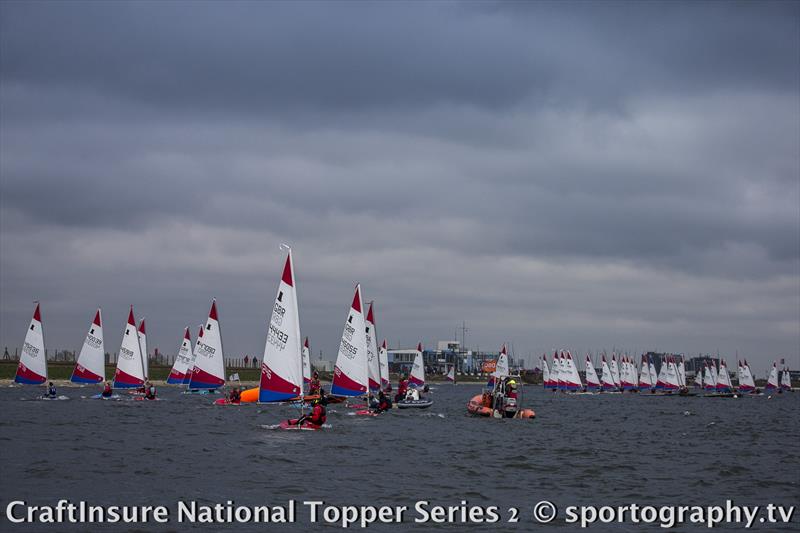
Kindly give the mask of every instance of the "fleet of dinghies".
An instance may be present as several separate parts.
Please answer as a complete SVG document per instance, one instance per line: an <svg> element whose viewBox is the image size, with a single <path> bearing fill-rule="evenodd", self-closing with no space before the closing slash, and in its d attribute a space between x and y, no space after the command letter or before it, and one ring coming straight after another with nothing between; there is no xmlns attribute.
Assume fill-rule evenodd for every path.
<svg viewBox="0 0 800 533"><path fill-rule="evenodd" d="M584 367L585 386L582 382L570 352L566 350L556 350L550 363L545 354L539 359L544 389L572 393L599 393L648 392L655 395L697 395L690 392L687 383L684 357L669 355L663 358L660 370L657 374L653 359L643 353L638 368L631 356L612 354L609 360L605 354L601 355L599 378L590 355L586 355ZM745 359L738 361L738 387L734 386L725 359L720 359L717 364L706 362L703 368L695 373L694 387L709 397L732 397L740 395L758 393L750 366ZM777 361L769 372L766 387L767 392L791 390L791 381L788 367L779 372Z"/></svg>
<svg viewBox="0 0 800 533"><path fill-rule="evenodd" d="M304 395L304 389L312 382L309 339L301 340L297 289L291 248L282 244L287 251L268 325L258 388L242 391L242 401L271 404L318 398ZM555 350L550 363L544 354L540 360L544 389L569 393L602 393L649 392L656 395L688 394L684 358L680 356L664 355L658 374L652 358L643 354L639 365L628 355L612 353L609 360L604 352L601 357L599 378L589 353L585 358L583 383L575 360L569 350ZM330 392L334 402L391 391L386 340L378 348L375 324L374 302L370 302L366 314L360 284L356 284L342 332ZM200 326L193 348L189 327L185 328L178 352L166 383L186 387L188 392L205 392L217 390L225 385L225 362L217 303L213 298L205 324ZM131 304L119 349L112 387L119 389L141 389L149 379L146 325L143 317L138 324ZM694 386L710 396L758 395L752 371L746 360L737 361L738 388L733 386L726 362L722 359L716 364L707 362L695 375ZM105 354L102 313L98 308L90 324L70 379L73 383L95 384L105 382ZM25 339L15 377L16 384L43 385L48 378L40 304L37 302ZM487 416L498 411L493 398L502 391L504 409L517 398L515 381L511 380L506 349L503 345L484 394L474 397L468 406L470 413ZM427 392L422 343L418 343L407 386L416 393L398 400L398 407L428 407L432 402L419 396L417 391L424 388ZM776 361L768 372L766 392L792 391L788 366L779 371ZM455 366L450 366L444 379L456 383ZM526 419L534 416L532 411L524 409Z"/></svg>

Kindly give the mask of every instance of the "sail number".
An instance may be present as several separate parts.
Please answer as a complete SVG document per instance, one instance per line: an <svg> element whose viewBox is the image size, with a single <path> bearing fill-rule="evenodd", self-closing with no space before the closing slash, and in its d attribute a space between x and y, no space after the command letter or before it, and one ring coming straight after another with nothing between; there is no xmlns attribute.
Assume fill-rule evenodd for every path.
<svg viewBox="0 0 800 533"><path fill-rule="evenodd" d="M40 351L39 348L27 342L25 342L23 348L23 352L34 358L38 357Z"/></svg>
<svg viewBox="0 0 800 533"><path fill-rule="evenodd" d="M270 324L269 327L268 340L267 338L268 343L272 344L280 350L284 349L288 340L288 334L275 327L274 325Z"/></svg>
<svg viewBox="0 0 800 533"><path fill-rule="evenodd" d="M344 338L341 341L340 348L339 352L344 355L349 359L353 359L357 353L358 349L351 344Z"/></svg>

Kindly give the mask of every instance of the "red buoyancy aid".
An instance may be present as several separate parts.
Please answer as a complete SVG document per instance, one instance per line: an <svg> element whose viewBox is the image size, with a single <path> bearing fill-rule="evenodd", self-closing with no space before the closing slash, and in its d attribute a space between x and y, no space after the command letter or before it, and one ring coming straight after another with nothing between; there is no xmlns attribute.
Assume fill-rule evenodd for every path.
<svg viewBox="0 0 800 533"><path fill-rule="evenodd" d="M313 408L311 413L310 422L316 425L320 426L326 422L326 412L324 407L318 402Z"/></svg>
<svg viewBox="0 0 800 533"><path fill-rule="evenodd" d="M409 380L401 380L398 385L398 396L403 397L404 397L407 391L409 382L407 381Z"/></svg>

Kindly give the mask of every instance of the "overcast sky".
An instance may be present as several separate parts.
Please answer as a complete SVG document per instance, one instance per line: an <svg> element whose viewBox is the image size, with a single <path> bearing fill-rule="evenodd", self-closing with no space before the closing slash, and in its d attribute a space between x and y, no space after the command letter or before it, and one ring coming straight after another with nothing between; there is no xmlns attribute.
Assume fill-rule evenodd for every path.
<svg viewBox="0 0 800 533"><path fill-rule="evenodd" d="M505 341L530 360L556 347L584 351L616 348L748 356L758 374L776 357L800 368L800 8L796 2L594 3L317 3L3 2L0 8L0 345L21 346L35 299L41 300L47 348L79 349L96 306L103 306L106 350L118 350L129 304L148 319L149 347L176 353L184 326L204 322L212 296L218 299L225 352L232 357L263 352L267 321L283 263L279 242L293 245L302 333L310 336L315 357L334 358L355 282L361 281L366 300L375 299L378 336L404 346L452 338L466 320L468 345L495 350Z"/></svg>

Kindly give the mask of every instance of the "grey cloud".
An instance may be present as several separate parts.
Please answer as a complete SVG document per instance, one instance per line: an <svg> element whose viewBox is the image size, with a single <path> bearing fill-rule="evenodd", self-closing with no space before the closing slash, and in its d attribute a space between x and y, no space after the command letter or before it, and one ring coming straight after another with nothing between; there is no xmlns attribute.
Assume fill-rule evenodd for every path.
<svg viewBox="0 0 800 533"><path fill-rule="evenodd" d="M291 241L296 253L303 328L329 356L335 347L353 283L358 279L379 308L378 333L402 344L450 336L460 319L471 323L472 342L491 349L506 341L531 354L564 345L581 350L615 346L685 350L740 349L768 357L794 349L799 343L800 269L798 50L800 8L792 4L640 4L460 3L404 4L254 3L185 5L177 3L3 3L0 20L0 340L16 345L33 297L44 301L49 341L60 347L79 342L87 315L101 303L113 328L130 303L150 319L155 345L173 351L182 326L202 321L211 296L219 297L229 353L258 353L263 347L263 327L281 259L276 244Z"/></svg>

